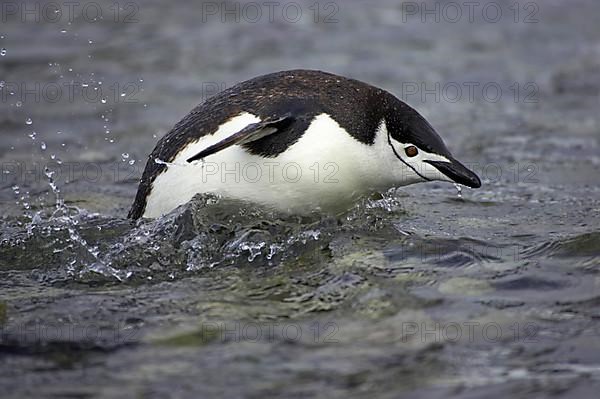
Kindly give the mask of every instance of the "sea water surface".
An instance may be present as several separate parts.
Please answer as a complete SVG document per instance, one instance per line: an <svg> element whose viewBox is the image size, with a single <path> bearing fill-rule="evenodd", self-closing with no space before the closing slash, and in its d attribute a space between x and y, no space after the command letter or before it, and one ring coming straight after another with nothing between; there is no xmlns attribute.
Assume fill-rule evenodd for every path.
<svg viewBox="0 0 600 399"><path fill-rule="evenodd" d="M1 221L0 226L0 383L3 397L401 397L595 397L600 387L600 29L598 1L482 2L472 15L439 14L439 20L394 1L295 2L303 13L299 19L276 8L273 18L248 13L222 21L218 3L146 1L117 4L96 0L102 19L80 11L69 21L65 4L59 21L44 17L38 22L4 14L0 32ZM455 156L482 176L482 189L457 191L452 185L436 182L405 187L366 198L342 215L289 216L227 199L202 195L160 219L132 222L125 218L148 155L159 138L201 100L242 80L268 72L295 68L321 69L360 79L387 89L416 108L435 126ZM499 19L481 15L487 3L504 11ZM443 9L447 2L426 2L427 7Z"/></svg>

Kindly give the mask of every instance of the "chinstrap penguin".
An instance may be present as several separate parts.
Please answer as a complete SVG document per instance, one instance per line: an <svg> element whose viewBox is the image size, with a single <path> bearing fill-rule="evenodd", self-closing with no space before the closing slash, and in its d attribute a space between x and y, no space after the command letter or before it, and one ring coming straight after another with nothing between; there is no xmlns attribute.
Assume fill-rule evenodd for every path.
<svg viewBox="0 0 600 399"><path fill-rule="evenodd" d="M207 193L254 202L270 208L297 213L306 213L316 210L340 212L366 194L418 182L441 180L476 188L482 186L479 177L454 158L432 126L416 111L387 91L353 79L313 70L294 70L274 73L247 80L221 92L196 107L159 141L147 161L129 217L134 219L158 217L189 201L196 193Z"/></svg>

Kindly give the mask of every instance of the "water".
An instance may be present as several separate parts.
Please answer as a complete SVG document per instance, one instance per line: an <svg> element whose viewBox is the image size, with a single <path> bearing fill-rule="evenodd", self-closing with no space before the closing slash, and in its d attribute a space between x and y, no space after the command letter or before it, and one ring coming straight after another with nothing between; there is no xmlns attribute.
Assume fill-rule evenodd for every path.
<svg viewBox="0 0 600 399"><path fill-rule="evenodd" d="M296 23L283 20L221 24L219 18L202 23L201 6L183 1L166 8L158 1L141 2L133 23L116 22L106 1L104 18L94 24L80 17L69 24L8 21L0 31L2 96L0 260L0 384L4 397L147 397L265 396L378 397L572 396L595 397L600 386L599 291L600 240L599 107L600 28L594 18L600 10L593 0L570 3L539 2L538 23L521 23L529 10L522 8L516 24L507 1L501 21L421 22L419 15L406 19L397 2L341 2L333 23L313 23L310 2L301 2L306 18ZM482 176L482 189L457 191L452 185L438 182L402 188L368 198L338 217L315 214L303 218L273 213L250 204L202 195L162 219L133 223L125 218L147 157L157 139L202 99L241 80L270 71L300 67L325 69L378 84L403 98L426 116L445 139L454 155ZM478 89L470 101L465 81L500 86L503 95L496 101ZM21 95L20 83L40 84L40 99ZM440 82L439 97L411 93L423 83L430 89ZM54 82L63 88L61 100L52 101L48 92ZM453 83L465 90L460 101L451 101ZM321 3L321 19L329 13ZM73 100L66 94L74 83Z"/></svg>

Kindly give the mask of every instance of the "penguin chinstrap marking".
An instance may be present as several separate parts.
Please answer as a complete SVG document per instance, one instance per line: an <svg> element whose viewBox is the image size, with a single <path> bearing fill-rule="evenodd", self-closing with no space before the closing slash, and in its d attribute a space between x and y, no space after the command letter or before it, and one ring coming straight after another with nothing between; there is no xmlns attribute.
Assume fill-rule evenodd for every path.
<svg viewBox="0 0 600 399"><path fill-rule="evenodd" d="M415 110L388 92L359 81L319 71L295 70L264 75L238 84L210 98L195 108L159 141L148 160L129 217L135 219L142 217L156 218L187 202L197 193L207 193L254 202L279 210L304 214L319 209L326 211L341 211L365 194L414 183L435 180L447 181L475 188L481 185L479 177L455 159L433 127Z"/></svg>

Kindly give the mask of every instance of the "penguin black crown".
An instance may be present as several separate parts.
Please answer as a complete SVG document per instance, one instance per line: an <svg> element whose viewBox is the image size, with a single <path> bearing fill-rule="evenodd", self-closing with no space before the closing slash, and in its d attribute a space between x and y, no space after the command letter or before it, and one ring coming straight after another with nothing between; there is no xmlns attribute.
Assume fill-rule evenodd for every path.
<svg viewBox="0 0 600 399"><path fill-rule="evenodd" d="M210 98L195 108L161 139L149 157L129 217L134 219L158 217L189 201L196 193L207 193L254 202L275 209L296 213L306 213L316 210L341 211L366 194L418 182L441 180L476 188L482 186L479 177L454 158L432 126L415 110L388 92L359 81L320 71L294 70L273 73L242 82Z"/></svg>

